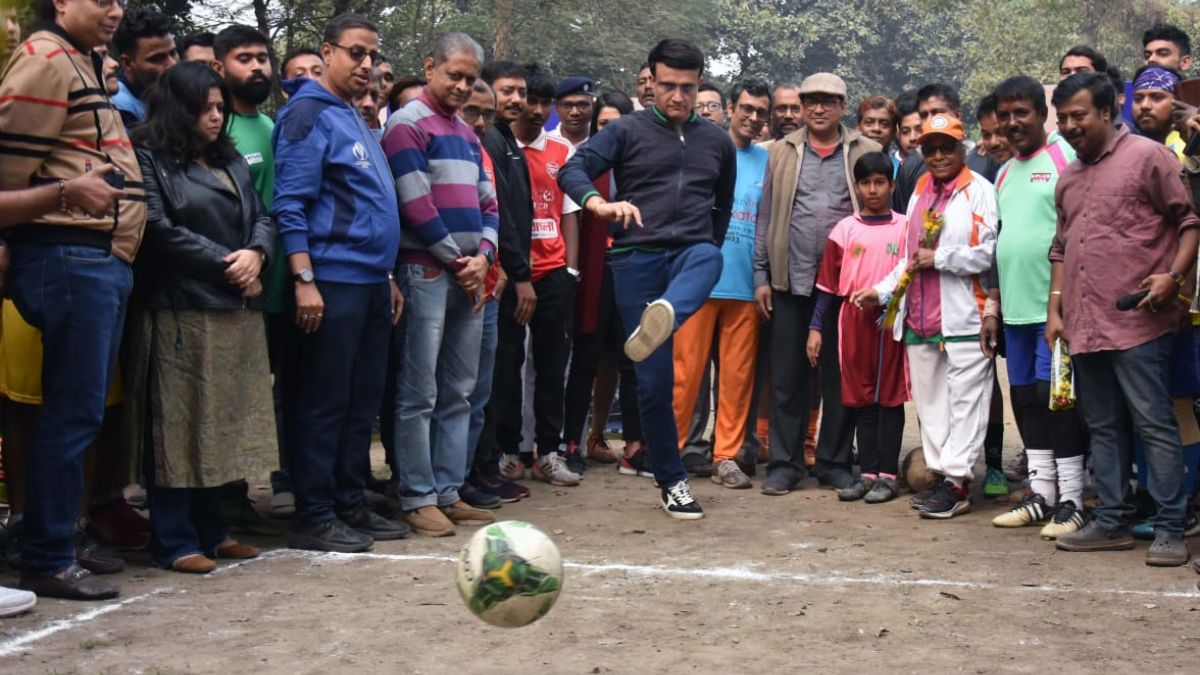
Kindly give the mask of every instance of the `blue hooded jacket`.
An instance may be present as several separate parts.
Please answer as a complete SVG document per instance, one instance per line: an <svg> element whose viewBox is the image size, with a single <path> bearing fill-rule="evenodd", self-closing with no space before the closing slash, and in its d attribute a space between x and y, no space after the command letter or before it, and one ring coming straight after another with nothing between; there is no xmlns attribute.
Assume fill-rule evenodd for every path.
<svg viewBox="0 0 1200 675"><path fill-rule="evenodd" d="M309 252L316 279L341 283L368 284L384 282L395 267L400 239L400 221L395 187L385 154L357 112L315 80L297 79L283 83L291 98L279 113L272 139L275 159L275 193L271 212L280 233L285 253Z"/></svg>

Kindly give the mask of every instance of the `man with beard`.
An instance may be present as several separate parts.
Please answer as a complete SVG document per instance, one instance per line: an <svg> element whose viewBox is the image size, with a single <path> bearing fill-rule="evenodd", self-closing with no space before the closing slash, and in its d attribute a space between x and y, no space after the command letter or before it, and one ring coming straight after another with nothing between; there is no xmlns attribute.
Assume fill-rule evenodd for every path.
<svg viewBox="0 0 1200 675"><path fill-rule="evenodd" d="M396 186L388 169L388 159L350 102L366 88L379 44L378 28L359 15L341 14L327 24L321 46L325 69L318 80L299 78L286 82L292 98L282 110L273 135L276 179L272 210L294 280L294 320L300 332L297 365L295 436L290 452L297 508L287 543L294 548L352 553L369 550L375 541L407 537L408 528L365 509L363 465L368 461L372 425L382 398L390 327L399 320L403 299L391 276L396 264L400 233Z"/></svg>
<svg viewBox="0 0 1200 675"><path fill-rule="evenodd" d="M142 121L146 113L143 98L150 86L154 84L163 73L179 61L173 34L173 24L167 16L153 9L138 8L126 14L112 40L122 69L119 75L120 87L118 94L112 97L113 104L119 111L127 129Z"/></svg>
<svg viewBox="0 0 1200 675"><path fill-rule="evenodd" d="M1174 96L1175 87L1182 78L1176 70L1151 63L1140 67L1134 76L1132 112L1136 129L1139 133L1168 147L1182 161L1184 156L1183 151L1186 143L1173 124Z"/></svg>
<svg viewBox="0 0 1200 675"><path fill-rule="evenodd" d="M554 91L555 107L560 121L558 126L550 135L567 141L572 147L577 148L588 140L596 87L595 82L590 78L579 76L567 77L559 83Z"/></svg>
<svg viewBox="0 0 1200 675"><path fill-rule="evenodd" d="M1069 345L1081 412L1089 430L1099 504L1093 511L1094 519L1081 530L1058 537L1056 548L1072 552L1133 549L1129 477L1135 434L1144 445L1148 470L1148 489L1158 508L1150 520L1156 538L1145 555L1148 566L1185 565L1190 555L1184 539L1187 499L1180 429L1174 416L1168 382L1174 333L1180 326L1182 306L1175 299L1195 266L1200 222L1193 211L1175 155L1154 140L1133 135L1127 127L1114 127L1115 93L1106 75L1081 72L1060 83L1053 96L1060 132L1079 157L1062 172L1056 190L1057 230L1050 249L1051 273L1046 341L1062 339ZM1120 297L1141 290L1149 291L1132 311L1119 312L1115 305Z"/></svg>
<svg viewBox="0 0 1200 675"><path fill-rule="evenodd" d="M523 150L530 177L533 212L530 237L530 277L538 302L530 317L518 316L516 295L507 293L502 297L498 327L499 336L492 398L498 442L504 456L517 456L522 440L522 368L525 362L527 332L530 340L535 382L532 392L538 458L533 468L533 477L557 486L577 486L581 477L567 466L561 447L564 406L565 372L570 353L575 284L579 276L577 266L579 206L564 195L556 180L559 170L575 152L568 142L552 137L543 129L551 108L555 84L546 71L535 66L526 70L527 99L523 112L511 126L519 147Z"/></svg>
<svg viewBox="0 0 1200 675"><path fill-rule="evenodd" d="M268 40L254 28L243 25L232 25L221 31L214 40L214 68L228 82L233 98L233 110L228 114L227 131L247 163L255 186L266 207L271 209L274 193L275 165L271 139L275 123L258 109L270 96L272 77ZM294 387L290 386L294 372L283 367L296 361L295 325L286 315L287 263L283 256L274 256L263 278L269 352L274 387L280 467L271 477L273 492L269 507L272 516L289 517L295 512L289 472L290 424L295 414ZM234 508L244 531L254 526L257 514L249 504L248 494L234 495L226 492L226 518Z"/></svg>
<svg viewBox="0 0 1200 675"><path fill-rule="evenodd" d="M397 278L408 301L397 375L395 438L402 518L419 534L436 537L454 535L456 525L485 525L494 521L490 513L468 505L457 492L466 479L471 406L470 399L476 385L482 336L482 317L478 312L487 271L496 259L498 216L495 190L483 167L481 147L473 130L456 113L469 100L483 60L483 49L465 33L450 32L438 37L424 62L425 90L389 120L383 144L399 196L403 221Z"/></svg>
<svg viewBox="0 0 1200 675"><path fill-rule="evenodd" d="M800 99L800 86L794 83L785 83L777 86L773 94L773 105L771 110L770 127L772 140L778 140L800 128L803 124L803 111Z"/></svg>

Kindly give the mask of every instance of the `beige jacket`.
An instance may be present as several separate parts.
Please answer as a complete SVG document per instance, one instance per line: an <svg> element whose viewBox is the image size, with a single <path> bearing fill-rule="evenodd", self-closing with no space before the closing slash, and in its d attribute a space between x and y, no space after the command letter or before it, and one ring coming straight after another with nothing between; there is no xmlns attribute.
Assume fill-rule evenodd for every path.
<svg viewBox="0 0 1200 675"><path fill-rule="evenodd" d="M783 292L790 291L788 260L791 212L804 155L803 151L809 130L802 128L769 145L768 162L757 216L754 270L756 286L768 284L774 289ZM881 151L881 146L858 131L841 125L842 151L846 158L845 175L854 211L859 213L860 207L852 172L854 164L866 153Z"/></svg>

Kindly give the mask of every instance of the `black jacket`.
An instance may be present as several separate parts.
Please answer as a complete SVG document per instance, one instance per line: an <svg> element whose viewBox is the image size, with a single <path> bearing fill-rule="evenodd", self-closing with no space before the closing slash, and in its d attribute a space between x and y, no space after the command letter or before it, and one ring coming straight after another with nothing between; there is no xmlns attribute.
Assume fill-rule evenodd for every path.
<svg viewBox="0 0 1200 675"><path fill-rule="evenodd" d="M612 169L619 200L628 201L640 209L644 225L614 232L614 246L658 246L673 247L703 242L722 243L729 223L734 195L737 162L734 144L726 131L693 113L680 132L656 108L633 112L608 125L579 150L559 173L558 180L565 193L582 207L594 191L593 180Z"/></svg>
<svg viewBox="0 0 1200 675"><path fill-rule="evenodd" d="M261 298L246 300L237 286L226 281L224 258L237 249L259 248L270 258L276 251L275 232L266 209L254 186L245 160L240 157L226 167L238 191L235 195L207 169L194 162L184 162L164 154L138 148L137 153L146 187L147 217L144 251L137 259L139 296L150 309L236 309L261 307Z"/></svg>
<svg viewBox="0 0 1200 675"><path fill-rule="evenodd" d="M499 256L502 267L511 282L531 280L530 251L533 211L529 173L524 153L518 145L510 128L505 123L496 123L482 141L482 145L493 161L499 214Z"/></svg>

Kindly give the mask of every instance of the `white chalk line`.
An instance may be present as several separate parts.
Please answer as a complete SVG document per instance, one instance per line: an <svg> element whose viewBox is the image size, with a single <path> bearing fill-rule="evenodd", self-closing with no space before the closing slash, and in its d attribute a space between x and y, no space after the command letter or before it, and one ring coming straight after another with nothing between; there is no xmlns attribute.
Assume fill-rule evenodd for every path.
<svg viewBox="0 0 1200 675"><path fill-rule="evenodd" d="M564 568L580 570L585 576L608 573L626 573L650 577L700 578L773 584L782 582L836 588L851 586L878 586L888 588L915 587L939 587L1010 592L1034 592L1068 594L1131 596L1192 599L1200 598L1199 591L1165 591L1112 588L1092 588L1047 584L1011 586L985 582L931 578L910 578L882 573L855 576L836 571L820 574L758 572L745 567L726 567L696 568L620 563L585 563L564 561ZM87 610L67 618L53 621L0 643L0 658L22 651L40 640L161 594L186 593L186 589L160 587L150 591ZM204 577L211 577L258 562L276 559L292 559L313 561L346 562L357 560L381 560L393 562L429 562L452 563L459 559L453 556L418 554L363 553L352 554L306 551L294 549L275 549L264 553L257 558L225 565Z"/></svg>

